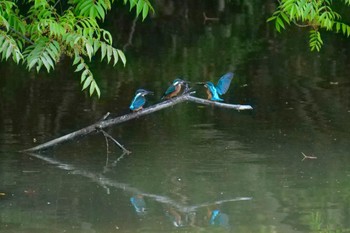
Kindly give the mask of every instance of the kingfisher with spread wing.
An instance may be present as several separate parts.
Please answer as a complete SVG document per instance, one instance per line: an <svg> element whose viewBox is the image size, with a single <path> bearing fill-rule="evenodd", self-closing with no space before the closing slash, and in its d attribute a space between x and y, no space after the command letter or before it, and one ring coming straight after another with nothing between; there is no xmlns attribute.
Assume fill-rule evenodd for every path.
<svg viewBox="0 0 350 233"><path fill-rule="evenodd" d="M234 73L231 72L227 73L220 78L216 86L212 83L213 82L208 81L204 83L198 83L200 84L204 84L204 85L207 89L207 91L208 99L214 101L222 101L224 100L220 98L220 96L226 93L229 88L231 82L233 78L233 74Z"/></svg>

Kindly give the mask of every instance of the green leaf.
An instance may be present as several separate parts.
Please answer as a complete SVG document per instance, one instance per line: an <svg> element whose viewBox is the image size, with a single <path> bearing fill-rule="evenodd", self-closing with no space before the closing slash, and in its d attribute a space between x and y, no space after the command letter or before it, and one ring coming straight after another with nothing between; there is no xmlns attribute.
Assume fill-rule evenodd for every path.
<svg viewBox="0 0 350 233"><path fill-rule="evenodd" d="M97 94L98 98L100 98L101 93L99 88L97 84L95 86L95 90Z"/></svg>
<svg viewBox="0 0 350 233"><path fill-rule="evenodd" d="M91 44L90 43L86 43L85 45L87 54L90 60L90 62L93 54L93 48Z"/></svg>
<svg viewBox="0 0 350 233"><path fill-rule="evenodd" d="M336 22L336 32L338 33L340 29L341 25L339 22Z"/></svg>
<svg viewBox="0 0 350 233"><path fill-rule="evenodd" d="M265 21L268 22L272 21L276 19L276 16L272 16Z"/></svg>
<svg viewBox="0 0 350 233"><path fill-rule="evenodd" d="M5 40L5 41L2 45L2 49L1 47L0 52L4 52L6 50L7 51L6 47L7 49L10 43L9 40Z"/></svg>
<svg viewBox="0 0 350 233"><path fill-rule="evenodd" d="M112 55L113 51L112 53L113 48L110 46L108 46L107 49L107 63L109 63L111 59Z"/></svg>
<svg viewBox="0 0 350 233"><path fill-rule="evenodd" d="M80 57L79 54L75 54L75 59L74 57L73 65L75 65L80 61Z"/></svg>
<svg viewBox="0 0 350 233"><path fill-rule="evenodd" d="M49 73L50 71L50 66L48 62L44 56L42 56L41 59L42 62L46 68Z"/></svg>
<svg viewBox="0 0 350 233"><path fill-rule="evenodd" d="M101 42L101 62L103 60L106 54L107 50L107 45L105 43Z"/></svg>
<svg viewBox="0 0 350 233"><path fill-rule="evenodd" d="M118 53L116 49L113 49L113 54L114 62L113 66L115 66L117 64L118 60Z"/></svg>
<svg viewBox="0 0 350 233"><path fill-rule="evenodd" d="M96 39L97 40L94 40L93 44L94 54L94 56L96 52L97 52L101 45L100 41Z"/></svg>
<svg viewBox="0 0 350 233"><path fill-rule="evenodd" d="M12 53L13 51L13 47L11 46L9 46L6 53L6 60L8 60L8 59Z"/></svg>
<svg viewBox="0 0 350 233"><path fill-rule="evenodd" d="M290 24L290 21L287 15L283 12L281 12L281 15L285 22L288 22L286 23Z"/></svg>
<svg viewBox="0 0 350 233"><path fill-rule="evenodd" d="M142 17L144 21L147 16L149 11L149 7L148 4L144 4L142 12Z"/></svg>
<svg viewBox="0 0 350 233"><path fill-rule="evenodd" d="M130 0L130 6L129 10L131 11L132 9L132 7L133 9L136 4L136 0Z"/></svg>
<svg viewBox="0 0 350 233"><path fill-rule="evenodd" d="M96 88L96 84L95 81L93 81L90 86L89 92L90 94L91 97L94 92Z"/></svg>
<svg viewBox="0 0 350 233"><path fill-rule="evenodd" d="M143 8L144 4L145 4L143 0L138 0L137 7L136 6L137 11L136 12L137 16L140 14Z"/></svg>
<svg viewBox="0 0 350 233"><path fill-rule="evenodd" d="M37 63L38 59L37 58L32 60L31 60L29 64L28 62L28 66L27 66L29 71L30 70L31 70L33 66Z"/></svg>
<svg viewBox="0 0 350 233"><path fill-rule="evenodd" d="M85 66L85 64L84 63L80 63L77 67L75 71L76 72L78 72L82 70Z"/></svg>
<svg viewBox="0 0 350 233"><path fill-rule="evenodd" d="M88 76L86 79L82 88L82 90L85 90L91 83L93 79L92 76Z"/></svg>
<svg viewBox="0 0 350 233"><path fill-rule="evenodd" d="M121 50L117 49L117 51L119 55L119 56L121 59L125 67L126 63L126 58L124 54Z"/></svg>
<svg viewBox="0 0 350 233"><path fill-rule="evenodd" d="M44 52L43 54L43 58L44 56L47 61L49 65L53 70L54 68L54 64L51 58L47 52Z"/></svg>
<svg viewBox="0 0 350 233"><path fill-rule="evenodd" d="M103 6L96 6L96 8L99 14L101 20L103 21L105 17L105 12L103 8L101 7Z"/></svg>
<svg viewBox="0 0 350 233"><path fill-rule="evenodd" d="M345 36L346 33L346 24L343 23L342 26L342 31Z"/></svg>
<svg viewBox="0 0 350 233"><path fill-rule="evenodd" d="M81 75L81 82L82 84L88 74L90 73L88 69L85 69Z"/></svg>
<svg viewBox="0 0 350 233"><path fill-rule="evenodd" d="M107 42L111 45L112 45L112 40L113 42L112 38L112 35L110 34L111 33L105 30L102 30L104 40Z"/></svg>
<svg viewBox="0 0 350 233"><path fill-rule="evenodd" d="M285 28L284 24L280 17L279 16L278 18L277 16L276 21L284 30Z"/></svg>

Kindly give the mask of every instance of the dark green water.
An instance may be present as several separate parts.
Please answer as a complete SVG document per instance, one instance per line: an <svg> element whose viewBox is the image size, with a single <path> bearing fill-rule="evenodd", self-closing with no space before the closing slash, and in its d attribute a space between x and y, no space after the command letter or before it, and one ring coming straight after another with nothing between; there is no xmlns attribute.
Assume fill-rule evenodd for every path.
<svg viewBox="0 0 350 233"><path fill-rule="evenodd" d="M269 13L268 4L244 5L228 4L223 13L216 12L216 6L204 2L198 5L174 6L174 12L162 12L156 17L136 24L132 46L127 47L128 66L113 68L103 63L94 63L94 72L101 86L102 98L98 100L80 92L79 77L70 66L69 61L62 61L53 74L26 72L12 64L0 63L0 232L182 232L350 232L350 119L349 42L335 35L327 35L322 52L318 54L308 52L306 32L294 30L275 37L272 28L264 22ZM120 150L110 142L108 156L103 135L91 135L53 149L39 155L29 155L16 152L81 128L97 121L108 111L117 116L128 112L128 105L136 89L140 87L152 90L157 94L149 98L149 104L156 103L170 82L179 74L191 81L216 81L223 73L234 70L235 78L228 93L224 97L226 103L252 104L254 111L237 111L185 103L109 128L108 132L133 152L123 157ZM124 25L112 24L108 26L122 28L124 33L115 32L121 48L126 43L132 21L119 16ZM129 200L141 194L147 212L138 214ZM208 212L220 208L222 222L211 225ZM220 16L220 22L203 22L202 11L211 16ZM303 159L302 152L317 159ZM204 90L198 89L197 96L204 96Z"/></svg>

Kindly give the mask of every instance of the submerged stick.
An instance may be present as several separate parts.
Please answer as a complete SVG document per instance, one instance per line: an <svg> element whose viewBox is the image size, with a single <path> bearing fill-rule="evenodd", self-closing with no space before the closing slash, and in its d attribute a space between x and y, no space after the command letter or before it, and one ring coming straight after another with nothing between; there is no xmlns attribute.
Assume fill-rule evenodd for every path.
<svg viewBox="0 0 350 233"><path fill-rule="evenodd" d="M91 125L76 131L57 138L47 142L31 148L20 151L21 152L33 152L37 151L44 150L57 145L77 138L92 133L98 132L102 129L118 124L158 111L175 105L185 101L189 101L201 104L219 107L222 108L227 108L239 110L249 110L254 109L249 105L242 105L228 104L217 102L212 101L191 96L195 92L189 92L169 100L164 101L146 108L140 111L127 114L117 117L110 119L105 119L103 118L99 121Z"/></svg>

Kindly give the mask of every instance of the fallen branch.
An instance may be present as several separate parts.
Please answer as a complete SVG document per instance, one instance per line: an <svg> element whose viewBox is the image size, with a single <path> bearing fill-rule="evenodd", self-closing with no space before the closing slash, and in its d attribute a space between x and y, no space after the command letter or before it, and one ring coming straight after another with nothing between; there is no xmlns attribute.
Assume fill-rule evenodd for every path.
<svg viewBox="0 0 350 233"><path fill-rule="evenodd" d="M222 108L227 108L239 110L249 110L254 109L249 105L242 105L228 104L217 102L212 101L191 96L195 92L189 92L182 95L169 100L164 101L149 107L137 112L133 112L128 114L110 119L105 119L108 113L102 119L95 123L82 129L76 131L52 140L34 147L20 151L23 152L34 152L47 149L57 145L86 135L92 133L96 133L100 131L105 128L118 124L158 111L175 105L185 101L189 101L201 104L219 107Z"/></svg>

